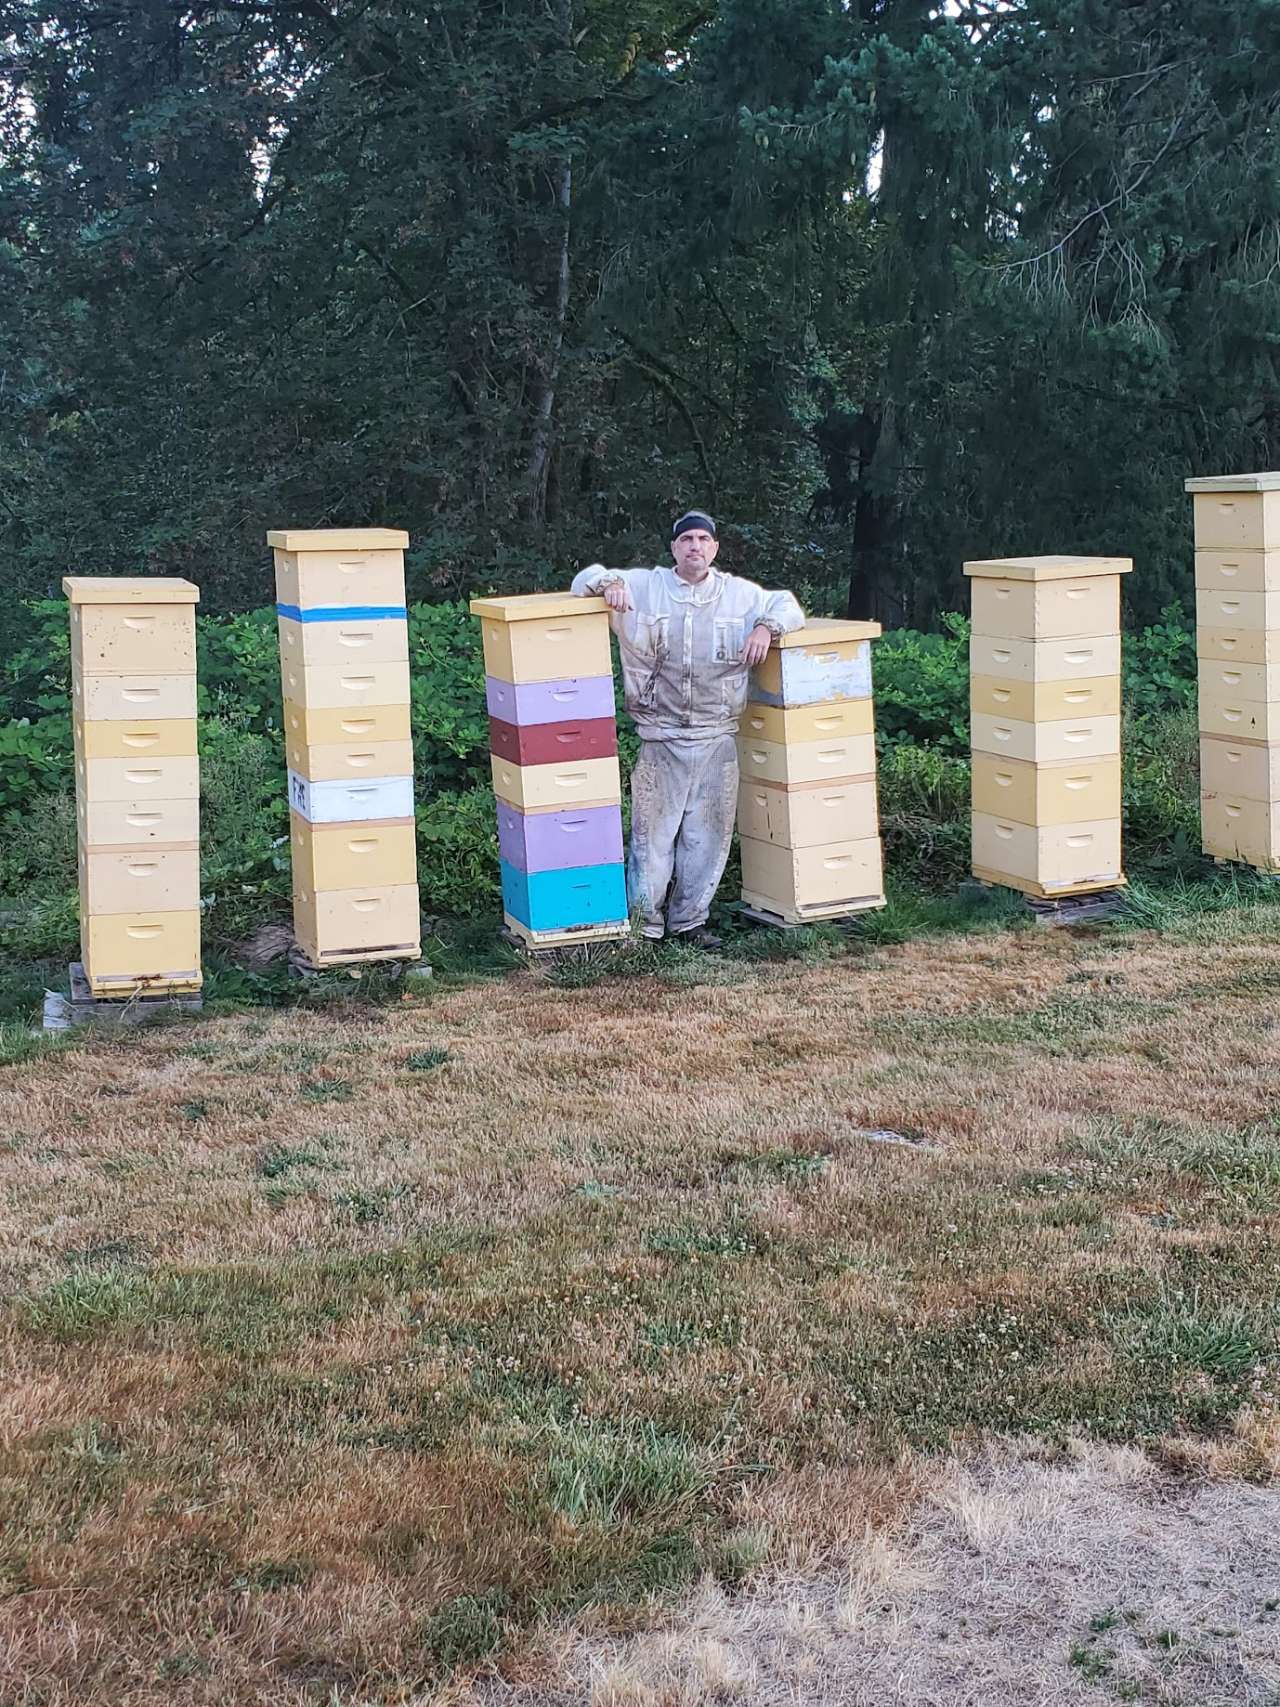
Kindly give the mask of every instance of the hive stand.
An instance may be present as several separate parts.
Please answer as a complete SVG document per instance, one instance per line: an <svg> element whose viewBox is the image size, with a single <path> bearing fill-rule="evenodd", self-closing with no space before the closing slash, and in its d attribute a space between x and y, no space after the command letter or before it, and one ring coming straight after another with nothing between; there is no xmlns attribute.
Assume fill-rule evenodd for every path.
<svg viewBox="0 0 1280 1707"><path fill-rule="evenodd" d="M629 936L622 835L621 798L608 608L603 598L553 594L472 599L470 609L481 621L506 939L526 950L560 950Z"/></svg>
<svg viewBox="0 0 1280 1707"><path fill-rule="evenodd" d="M421 929L417 878L404 551L409 536L398 529L273 530L266 535L274 556L289 802L297 970L418 959Z"/></svg>
<svg viewBox="0 0 1280 1707"><path fill-rule="evenodd" d="M1021 891L1042 923L1067 923L1117 910L1124 882L1121 854L1120 577L1133 567L1128 558L1045 556L968 562L963 570L972 581L971 696L972 787L972 870L977 880Z"/></svg>
<svg viewBox="0 0 1280 1707"><path fill-rule="evenodd" d="M742 870L742 916L781 929L844 918L884 905L882 857L878 820L870 642L882 632L878 623L813 619L802 629L775 639L762 663L752 673L738 741L740 775L738 817Z"/></svg>
<svg viewBox="0 0 1280 1707"><path fill-rule="evenodd" d="M72 993L68 1006L71 1019L87 1017L91 1005L198 995L202 982L200 959L199 786L197 747L194 608L200 595L193 583L173 578L70 576L61 583L69 600L82 955L70 970Z"/></svg>
<svg viewBox="0 0 1280 1707"><path fill-rule="evenodd" d="M1204 852L1221 864L1240 862L1272 876L1280 872L1280 471L1186 480L1185 489L1193 495L1200 746L1202 842Z"/></svg>

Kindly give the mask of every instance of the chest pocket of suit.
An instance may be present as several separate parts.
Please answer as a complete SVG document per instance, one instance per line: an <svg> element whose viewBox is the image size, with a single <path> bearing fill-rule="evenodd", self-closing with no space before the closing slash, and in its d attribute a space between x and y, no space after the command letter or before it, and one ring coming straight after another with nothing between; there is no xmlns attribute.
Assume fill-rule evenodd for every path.
<svg viewBox="0 0 1280 1707"><path fill-rule="evenodd" d="M713 656L715 662L722 664L738 664L741 660L744 642L744 623L742 619L724 619L715 621Z"/></svg>

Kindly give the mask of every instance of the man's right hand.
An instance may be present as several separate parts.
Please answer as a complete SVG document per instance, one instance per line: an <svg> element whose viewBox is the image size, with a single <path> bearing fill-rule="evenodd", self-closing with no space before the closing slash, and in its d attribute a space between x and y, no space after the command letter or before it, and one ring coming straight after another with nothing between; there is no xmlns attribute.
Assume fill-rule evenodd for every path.
<svg viewBox="0 0 1280 1707"><path fill-rule="evenodd" d="M625 614L633 608L633 601L627 585L621 581L614 581L601 587L601 595L612 610Z"/></svg>

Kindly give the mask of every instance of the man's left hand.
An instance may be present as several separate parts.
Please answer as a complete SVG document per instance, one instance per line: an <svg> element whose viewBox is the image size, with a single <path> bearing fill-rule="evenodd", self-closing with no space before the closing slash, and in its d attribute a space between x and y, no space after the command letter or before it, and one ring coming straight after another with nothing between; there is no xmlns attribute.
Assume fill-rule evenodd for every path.
<svg viewBox="0 0 1280 1707"><path fill-rule="evenodd" d="M759 623L753 629L747 640L742 659L749 668L758 665L766 656L773 638L770 629Z"/></svg>

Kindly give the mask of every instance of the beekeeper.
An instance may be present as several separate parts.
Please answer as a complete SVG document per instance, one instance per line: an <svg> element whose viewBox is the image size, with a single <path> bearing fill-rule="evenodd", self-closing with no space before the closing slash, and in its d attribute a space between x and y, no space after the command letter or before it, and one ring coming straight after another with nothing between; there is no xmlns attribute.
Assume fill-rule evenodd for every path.
<svg viewBox="0 0 1280 1707"><path fill-rule="evenodd" d="M593 563L574 576L572 593L605 597L622 660L625 703L642 741L631 783L632 817L627 876L630 905L642 911L644 936L655 940L667 935L708 949L722 944L705 925L727 859L736 816L738 769L735 735L746 700L749 669L763 659L773 637L803 627L805 617L791 592L765 590L751 581L713 568L719 546L716 524L705 512L687 511L673 525L671 540L672 565L620 570Z"/></svg>

